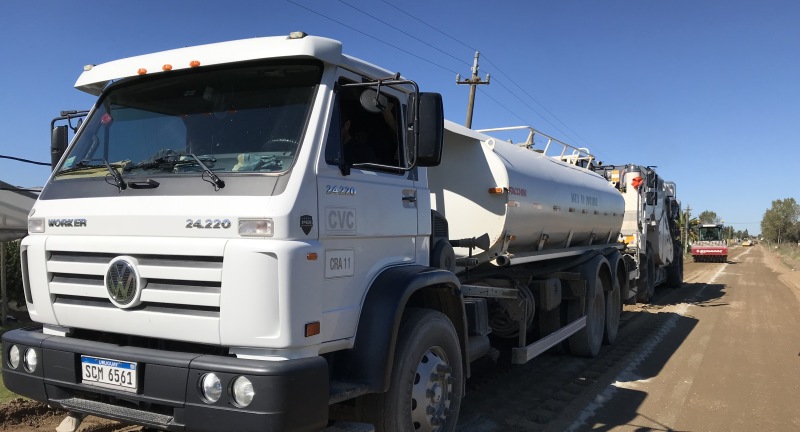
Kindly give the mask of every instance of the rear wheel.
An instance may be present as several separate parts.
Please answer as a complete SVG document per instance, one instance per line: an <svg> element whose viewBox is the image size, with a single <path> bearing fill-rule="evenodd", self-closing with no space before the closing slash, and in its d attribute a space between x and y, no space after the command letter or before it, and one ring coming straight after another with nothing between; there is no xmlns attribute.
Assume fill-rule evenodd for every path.
<svg viewBox="0 0 800 432"><path fill-rule="evenodd" d="M682 286L683 276L683 267L684 261L680 243L675 241L674 248L673 261L667 269L667 283L669 287L679 288Z"/></svg>
<svg viewBox="0 0 800 432"><path fill-rule="evenodd" d="M645 254L640 254L639 269L639 277L636 284L637 288L636 300L640 303L647 303L650 299L648 286L649 284L649 280L651 276L648 271L649 263L650 262L649 257Z"/></svg>
<svg viewBox="0 0 800 432"><path fill-rule="evenodd" d="M435 310L410 308L405 312L399 331L392 370L390 387L387 393L369 396L374 410L367 414L378 432L403 431L454 431L463 394L463 372L461 352L456 331L447 316Z"/></svg>
<svg viewBox="0 0 800 432"><path fill-rule="evenodd" d="M622 306L621 301L621 295L619 281L614 277L611 290L605 293L605 329L603 337L603 343L608 345L613 344L617 336Z"/></svg>
<svg viewBox="0 0 800 432"><path fill-rule="evenodd" d="M569 344L570 352L575 355L587 357L593 357L598 354L602 344L605 330L605 318L606 306L603 283L598 273L592 278L587 278L586 291L586 303L585 308L586 314L586 326L569 338Z"/></svg>

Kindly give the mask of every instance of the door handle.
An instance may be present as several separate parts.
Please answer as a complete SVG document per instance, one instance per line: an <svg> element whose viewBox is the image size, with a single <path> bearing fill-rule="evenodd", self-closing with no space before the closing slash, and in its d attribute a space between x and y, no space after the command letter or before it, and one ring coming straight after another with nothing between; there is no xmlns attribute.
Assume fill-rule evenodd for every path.
<svg viewBox="0 0 800 432"><path fill-rule="evenodd" d="M408 208L412 208L416 207L417 193L416 189L402 189L402 199L403 207Z"/></svg>

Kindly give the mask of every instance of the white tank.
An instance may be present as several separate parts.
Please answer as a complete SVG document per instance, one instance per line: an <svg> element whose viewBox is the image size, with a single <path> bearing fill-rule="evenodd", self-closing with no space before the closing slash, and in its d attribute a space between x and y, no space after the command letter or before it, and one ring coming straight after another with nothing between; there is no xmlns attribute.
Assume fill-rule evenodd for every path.
<svg viewBox="0 0 800 432"><path fill-rule="evenodd" d="M624 201L622 196L605 178L577 164L562 161L560 146L557 157L551 156L477 132L446 120L442 164L427 171L433 208L444 215L448 222L450 240L466 239L489 234L490 246L487 251L474 250L473 256L483 263L508 254L517 256L563 250L570 248L616 243L624 215ZM466 248L455 248L456 257L464 257L469 253Z"/></svg>

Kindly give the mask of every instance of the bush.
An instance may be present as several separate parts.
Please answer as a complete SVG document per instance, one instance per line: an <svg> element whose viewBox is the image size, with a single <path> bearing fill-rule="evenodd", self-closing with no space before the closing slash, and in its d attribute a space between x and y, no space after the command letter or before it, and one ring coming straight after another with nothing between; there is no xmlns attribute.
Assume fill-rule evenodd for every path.
<svg viewBox="0 0 800 432"><path fill-rule="evenodd" d="M19 305L25 304L22 280L22 276L20 260L20 241L4 242L6 250L5 264L7 296L9 301L14 301Z"/></svg>

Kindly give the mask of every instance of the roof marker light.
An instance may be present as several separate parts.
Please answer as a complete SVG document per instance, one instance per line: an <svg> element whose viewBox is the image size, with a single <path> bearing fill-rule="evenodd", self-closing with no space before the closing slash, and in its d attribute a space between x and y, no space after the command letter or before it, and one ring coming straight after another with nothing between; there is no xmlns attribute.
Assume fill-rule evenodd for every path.
<svg viewBox="0 0 800 432"><path fill-rule="evenodd" d="M96 65L92 64L88 64L83 67L84 72L85 71L89 71Z"/></svg>
<svg viewBox="0 0 800 432"><path fill-rule="evenodd" d="M297 31L295 32L291 32L289 35L289 39L301 39L307 36L307 33L301 31Z"/></svg>
<svg viewBox="0 0 800 432"><path fill-rule="evenodd" d="M147 72L148 71L144 68L139 68L137 72L139 76L140 75L145 75Z"/></svg>
<svg viewBox="0 0 800 432"><path fill-rule="evenodd" d="M190 67L195 68L200 66L200 62L197 60L191 60L189 64Z"/></svg>
<svg viewBox="0 0 800 432"><path fill-rule="evenodd" d="M165 71L169 71L173 68L171 64L165 64L162 66L162 70Z"/></svg>

